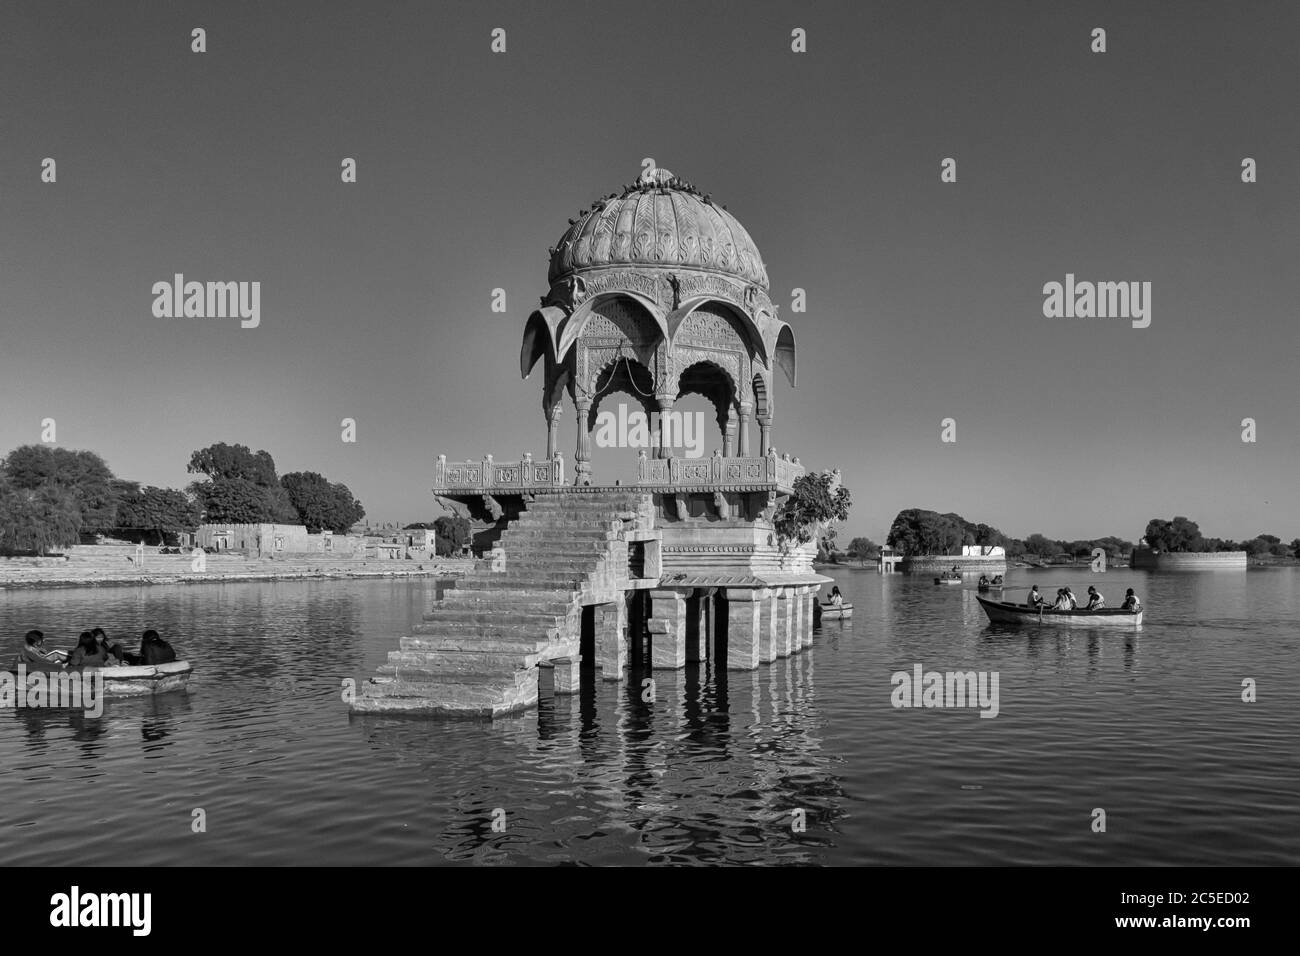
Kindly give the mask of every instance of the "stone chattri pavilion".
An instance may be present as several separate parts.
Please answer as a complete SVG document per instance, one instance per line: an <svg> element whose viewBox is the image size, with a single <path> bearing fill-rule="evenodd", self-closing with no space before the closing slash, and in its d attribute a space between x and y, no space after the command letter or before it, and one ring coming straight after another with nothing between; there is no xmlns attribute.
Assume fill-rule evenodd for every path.
<svg viewBox="0 0 1300 956"><path fill-rule="evenodd" d="M815 543L783 548L774 530L773 515L805 467L772 445L777 378L796 385L795 335L769 299L767 271L751 236L727 210L667 170L657 169L578 215L550 253L549 289L525 324L520 360L523 377L541 370L545 456L436 462L433 491L491 524L483 559L449 588L351 704L356 712L501 714L535 705L543 682L559 693L575 693L585 680L625 681L631 668L676 669L693 665L749 671L811 644L816 593L828 579L812 571ZM649 414L669 415L682 395L697 394L714 406L723 442L710 458L672 458L670 447L641 448L635 485L602 485L591 464L590 439L603 399L617 391L635 397ZM556 436L566 397L579 425L570 476Z"/></svg>

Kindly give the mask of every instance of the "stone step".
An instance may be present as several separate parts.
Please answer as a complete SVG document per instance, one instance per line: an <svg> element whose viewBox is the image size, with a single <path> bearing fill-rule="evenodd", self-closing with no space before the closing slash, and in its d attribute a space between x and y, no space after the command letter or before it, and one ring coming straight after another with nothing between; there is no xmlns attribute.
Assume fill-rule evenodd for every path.
<svg viewBox="0 0 1300 956"><path fill-rule="evenodd" d="M377 668L377 673L413 681L489 681L532 669L541 655L517 656L509 660L499 660L491 655L460 654L434 654L429 661L402 661L383 664ZM409 652L396 651L389 654L403 655Z"/></svg>
<svg viewBox="0 0 1300 956"><path fill-rule="evenodd" d="M491 623L464 621L452 621L442 620L417 624L412 627L412 633L421 639L443 639L465 641L494 640L549 641L551 635L560 628L563 617L555 616L541 620L526 622L500 623L498 619L492 619Z"/></svg>
<svg viewBox="0 0 1300 956"><path fill-rule="evenodd" d="M445 591L441 603L434 606L462 607L513 606L520 604L552 603L566 606L573 601L573 589L567 588L541 589L489 589L477 587L475 588L457 589Z"/></svg>
<svg viewBox="0 0 1300 956"><path fill-rule="evenodd" d="M485 636L475 631L459 636L452 634L436 634L402 637L399 641L399 650L426 652L449 650L480 650L486 652L510 652L522 655L534 653L547 647L551 642L548 638L530 639L524 636L510 637Z"/></svg>
<svg viewBox="0 0 1300 956"><path fill-rule="evenodd" d="M559 512L534 514L530 513L521 514L509 527L506 533L511 529L533 527L582 529L593 528L607 529L617 521L621 524L623 520L621 512L606 514L588 514L577 512L570 514Z"/></svg>
<svg viewBox="0 0 1300 956"><path fill-rule="evenodd" d="M452 649L433 651L409 651L403 650L388 652L388 663L380 666L379 672L392 674L405 673L425 674L491 677L511 673L516 670L534 667L541 658L541 649L523 654L515 650L504 651Z"/></svg>
<svg viewBox="0 0 1300 956"><path fill-rule="evenodd" d="M524 569L531 573L536 572L545 572L573 574L588 574L600 567L601 563L624 555L606 555L578 558L571 557L567 558L556 556L538 556L525 551L519 554L507 554L503 571L491 572L497 580L503 575Z"/></svg>
<svg viewBox="0 0 1300 956"><path fill-rule="evenodd" d="M502 539L508 546L510 542L518 540L530 541L537 540L553 542L552 546L557 546L562 542L582 543L612 540L617 540L618 532L596 528L584 528L580 529L531 527L517 528L513 527L503 535Z"/></svg>
<svg viewBox="0 0 1300 956"><path fill-rule="evenodd" d="M352 706L354 713L406 712L419 714L473 716L495 716L535 704L538 696L536 670L515 672L520 678L465 682L452 680L410 681L405 679L377 678L365 683Z"/></svg>
<svg viewBox="0 0 1300 956"><path fill-rule="evenodd" d="M466 581L462 586L464 590L481 590L495 593L499 589L522 590L553 590L566 587L572 590L577 590L586 574L575 572L550 574L533 572L525 575L521 572L518 577L508 569L502 572L498 581Z"/></svg>
<svg viewBox="0 0 1300 956"><path fill-rule="evenodd" d="M456 608L448 608L425 616L425 623L460 623L493 625L498 627L527 628L542 626L555 627L558 621L564 620L564 615L540 610L519 611L512 609L506 612L501 609L493 610L489 609L479 610Z"/></svg>

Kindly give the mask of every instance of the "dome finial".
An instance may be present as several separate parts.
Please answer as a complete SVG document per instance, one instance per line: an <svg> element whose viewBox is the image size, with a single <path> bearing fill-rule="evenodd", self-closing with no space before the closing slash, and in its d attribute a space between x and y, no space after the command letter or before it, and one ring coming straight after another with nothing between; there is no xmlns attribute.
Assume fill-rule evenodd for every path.
<svg viewBox="0 0 1300 956"><path fill-rule="evenodd" d="M668 185L675 178L671 171L661 167L652 167L643 170L639 178L641 183L649 185L662 187Z"/></svg>

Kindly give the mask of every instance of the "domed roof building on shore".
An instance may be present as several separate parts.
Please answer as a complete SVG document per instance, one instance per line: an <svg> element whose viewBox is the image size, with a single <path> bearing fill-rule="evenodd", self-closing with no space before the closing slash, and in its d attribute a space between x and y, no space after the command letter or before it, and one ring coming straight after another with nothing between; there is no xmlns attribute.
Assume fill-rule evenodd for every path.
<svg viewBox="0 0 1300 956"><path fill-rule="evenodd" d="M555 440L566 392L577 410L579 439L575 460L576 482L591 484L589 436L603 397L618 390L640 398L646 413L669 413L678 398L691 392L704 396L715 408L726 457L751 455L751 426L759 426L758 455L766 456L770 447L775 372L779 368L793 387L796 375L794 335L770 300L767 273L757 246L739 221L710 197L665 169L652 169L618 193L612 193L577 215L550 253L549 290L526 323L521 352L521 373L526 378L540 362L544 366L543 409L548 429L548 460L556 454ZM653 458L667 457L668 448L655 448Z"/></svg>

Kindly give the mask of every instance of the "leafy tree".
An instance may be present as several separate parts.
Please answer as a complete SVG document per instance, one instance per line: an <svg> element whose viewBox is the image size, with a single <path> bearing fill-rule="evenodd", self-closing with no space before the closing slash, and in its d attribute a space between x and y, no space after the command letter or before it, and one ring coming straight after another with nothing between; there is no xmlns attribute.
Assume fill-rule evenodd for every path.
<svg viewBox="0 0 1300 956"><path fill-rule="evenodd" d="M200 522L199 508L187 495L178 490L147 486L123 497L118 506L117 519L119 528L158 533L160 545L165 543L167 534L175 534L194 531Z"/></svg>
<svg viewBox="0 0 1300 956"><path fill-rule="evenodd" d="M818 528L833 521L846 521L851 503L849 490L841 485L832 492L831 487L835 477L832 472L825 472L804 474L795 480L792 490L774 516L773 525L782 549L805 544L812 540Z"/></svg>
<svg viewBox="0 0 1300 956"><path fill-rule="evenodd" d="M458 555L462 552L464 547L471 540L471 524L465 517L444 515L436 519L434 523L435 537L435 551L437 555L442 556Z"/></svg>
<svg viewBox="0 0 1300 956"><path fill-rule="evenodd" d="M878 553L879 547L867 537L855 537L850 542L848 548L848 555L859 558L860 564L865 564L868 558Z"/></svg>
<svg viewBox="0 0 1300 956"><path fill-rule="evenodd" d="M1257 556L1268 552L1270 547L1269 543L1260 537L1257 537L1245 542L1245 549L1250 556Z"/></svg>
<svg viewBox="0 0 1300 956"><path fill-rule="evenodd" d="M36 488L17 487L7 480L0 480L0 549L9 552L32 552L43 555L54 549L77 545L82 527L80 506L72 492L55 484L46 484Z"/></svg>
<svg viewBox="0 0 1300 956"><path fill-rule="evenodd" d="M300 522L312 533L327 530L343 534L366 515L364 509L353 497L346 485L330 482L320 474L313 472L295 472L284 475L280 482Z"/></svg>
<svg viewBox="0 0 1300 956"><path fill-rule="evenodd" d="M1300 536L1291 542L1290 546L1293 556L1300 559Z"/></svg>
<svg viewBox="0 0 1300 956"><path fill-rule="evenodd" d="M274 488L279 484L272 456L264 450L253 453L248 446L240 444L215 443L192 453L187 469L189 473L206 475L210 480L243 480L264 488Z"/></svg>
<svg viewBox="0 0 1300 956"><path fill-rule="evenodd" d="M1176 516L1171 522L1156 518L1149 521L1143 536L1151 548L1158 551L1173 552L1193 552L1206 550L1203 537L1196 522L1182 516Z"/></svg>
<svg viewBox="0 0 1300 956"><path fill-rule="evenodd" d="M271 490L244 479L218 479L213 481L193 483L189 489L199 504L205 522L241 524L252 523L271 523L286 520L270 494Z"/></svg>
<svg viewBox="0 0 1300 956"><path fill-rule="evenodd" d="M118 492L117 480L101 457L90 451L77 451L40 444L16 447L5 458L0 469L14 488L25 490L53 487L63 489L72 495L80 512L80 527L86 531L105 531L114 527Z"/></svg>
<svg viewBox="0 0 1300 956"><path fill-rule="evenodd" d="M1024 545L1028 553L1044 558L1053 556L1060 552L1058 544L1041 533L1033 533L1024 540Z"/></svg>

